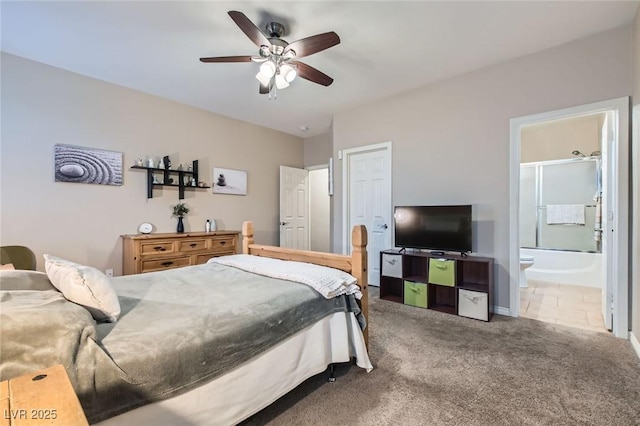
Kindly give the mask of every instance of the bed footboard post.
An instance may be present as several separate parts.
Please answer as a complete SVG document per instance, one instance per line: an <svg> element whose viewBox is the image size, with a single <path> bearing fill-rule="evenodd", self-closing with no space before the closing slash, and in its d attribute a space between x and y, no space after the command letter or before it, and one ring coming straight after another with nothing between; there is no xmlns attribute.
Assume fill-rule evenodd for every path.
<svg viewBox="0 0 640 426"><path fill-rule="evenodd" d="M244 221L242 227L242 234L243 238L242 243L242 254L249 254L249 246L254 244L254 234L253 225L251 221Z"/></svg>
<svg viewBox="0 0 640 426"><path fill-rule="evenodd" d="M367 231L365 225L355 225L352 231L352 275L357 278L362 294L362 298L360 302L362 312L367 322L367 326L363 332L365 343L368 349L368 332L369 328L368 305L368 273L367 269L368 261L368 257L366 248L367 242Z"/></svg>

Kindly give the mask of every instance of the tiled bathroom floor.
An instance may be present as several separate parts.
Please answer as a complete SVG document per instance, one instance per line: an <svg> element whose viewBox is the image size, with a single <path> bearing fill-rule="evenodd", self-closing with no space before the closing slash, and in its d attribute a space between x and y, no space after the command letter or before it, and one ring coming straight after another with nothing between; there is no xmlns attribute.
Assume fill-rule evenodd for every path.
<svg viewBox="0 0 640 426"><path fill-rule="evenodd" d="M520 288L520 316L547 322L608 333L605 327L601 311L602 301L601 289L591 287L560 284L533 280L528 280L528 288Z"/></svg>

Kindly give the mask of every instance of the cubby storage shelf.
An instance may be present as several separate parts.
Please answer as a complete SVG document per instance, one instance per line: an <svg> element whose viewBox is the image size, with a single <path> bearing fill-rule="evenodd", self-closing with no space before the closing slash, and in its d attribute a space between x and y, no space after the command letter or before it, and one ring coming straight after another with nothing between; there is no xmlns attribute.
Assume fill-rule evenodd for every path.
<svg viewBox="0 0 640 426"><path fill-rule="evenodd" d="M153 198L153 189L160 187L177 187L179 192L178 194L180 200L184 199L184 193L185 189L206 189L211 187L209 186L201 186L185 185L184 180L185 176L192 177L198 183L198 160L192 161L192 171L186 170L178 170L139 166L135 165L131 167L131 169L138 170L145 170L147 173L147 198ZM155 173L162 173L163 183L153 183L153 177ZM167 183L171 177L171 176L176 177L178 183Z"/></svg>
<svg viewBox="0 0 640 426"><path fill-rule="evenodd" d="M429 252L415 251L406 251L401 253L396 250L385 250L380 253L381 274L380 279L380 299L406 304L404 292L405 287L404 282L409 281L426 284L427 288L427 308L438 311L486 321L490 320L493 314L494 259L487 257L454 255L456 254L435 255ZM446 285L430 282L430 275L429 271L431 259L451 265L449 261L453 261L453 282L443 281Z"/></svg>

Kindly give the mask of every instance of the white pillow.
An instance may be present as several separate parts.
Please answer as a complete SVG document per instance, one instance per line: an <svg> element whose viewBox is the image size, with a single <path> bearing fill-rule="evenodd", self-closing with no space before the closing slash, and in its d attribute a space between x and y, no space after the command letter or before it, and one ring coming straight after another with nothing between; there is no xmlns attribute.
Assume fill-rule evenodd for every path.
<svg viewBox="0 0 640 426"><path fill-rule="evenodd" d="M97 269L72 262L46 254L44 254L46 273L52 283L64 296L68 300L86 308L97 321L116 322L121 310L118 298L109 278Z"/></svg>

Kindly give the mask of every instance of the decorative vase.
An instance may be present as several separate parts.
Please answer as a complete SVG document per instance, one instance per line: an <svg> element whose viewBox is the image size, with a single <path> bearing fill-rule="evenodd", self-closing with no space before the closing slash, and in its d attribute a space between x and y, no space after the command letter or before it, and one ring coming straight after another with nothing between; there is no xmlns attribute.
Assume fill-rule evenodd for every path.
<svg viewBox="0 0 640 426"><path fill-rule="evenodd" d="M181 216L178 217L177 229L177 233L183 233L184 231L183 217Z"/></svg>

